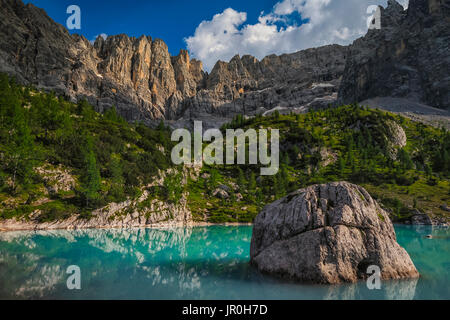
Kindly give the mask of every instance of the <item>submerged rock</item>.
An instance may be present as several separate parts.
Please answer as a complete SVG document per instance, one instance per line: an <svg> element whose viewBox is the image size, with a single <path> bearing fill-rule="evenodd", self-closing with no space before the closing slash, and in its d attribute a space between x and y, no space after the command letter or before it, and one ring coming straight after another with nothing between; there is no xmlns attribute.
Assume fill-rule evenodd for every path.
<svg viewBox="0 0 450 320"><path fill-rule="evenodd" d="M251 244L251 263L263 272L304 282L335 284L345 282L354 282L368 277L367 268L372 265L380 267L382 279L417 278L419 274L406 251L397 243L394 228L386 212L371 197L364 188L345 182L337 182L321 185L315 185L295 192L265 207L255 220Z"/></svg>
<svg viewBox="0 0 450 320"><path fill-rule="evenodd" d="M415 209L411 217L407 220L408 224L415 225L436 226L448 226L448 223L446 218L445 217L433 216L428 215L430 214L420 212L419 210Z"/></svg>
<svg viewBox="0 0 450 320"><path fill-rule="evenodd" d="M432 220L426 213L422 213L417 210L416 210L414 214L411 216L410 220L411 224L416 225L433 225L433 221Z"/></svg>

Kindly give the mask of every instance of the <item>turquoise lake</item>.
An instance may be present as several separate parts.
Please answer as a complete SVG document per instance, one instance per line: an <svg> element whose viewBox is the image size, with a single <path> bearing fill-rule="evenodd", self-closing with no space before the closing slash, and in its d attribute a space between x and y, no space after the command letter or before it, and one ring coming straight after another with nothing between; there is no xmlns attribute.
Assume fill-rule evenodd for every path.
<svg viewBox="0 0 450 320"><path fill-rule="evenodd" d="M94 230L19 232L0 232L0 299L450 299L450 228L396 226L398 242L407 250L421 275L418 280L384 281L380 290L369 290L364 282L353 284L333 286L295 284L259 274L249 266L249 250L252 230L251 226L213 226L205 227L165 229ZM78 265L81 271L81 290L68 290L66 283L69 276L66 271L70 265ZM432 239L425 238L430 234L434 235Z"/></svg>

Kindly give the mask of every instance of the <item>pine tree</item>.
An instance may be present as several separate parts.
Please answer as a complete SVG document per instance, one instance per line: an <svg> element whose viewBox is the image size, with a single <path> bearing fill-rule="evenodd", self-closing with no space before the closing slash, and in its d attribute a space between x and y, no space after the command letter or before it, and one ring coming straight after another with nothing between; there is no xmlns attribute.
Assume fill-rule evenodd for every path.
<svg viewBox="0 0 450 320"><path fill-rule="evenodd" d="M253 171L249 173L248 185L247 190L248 190L247 197L250 203L251 201L251 203L255 202L256 185L256 181L254 172Z"/></svg>
<svg viewBox="0 0 450 320"><path fill-rule="evenodd" d="M443 172L445 173L449 173L450 169L450 158L449 153L447 149L444 149L443 152Z"/></svg>
<svg viewBox="0 0 450 320"><path fill-rule="evenodd" d="M238 174L237 183L239 187L240 192L242 193L245 189L245 187L247 184L244 174L241 168L238 165Z"/></svg>
<svg viewBox="0 0 450 320"><path fill-rule="evenodd" d="M85 121L92 121L95 117L95 111L93 107L88 103L86 99L84 99L80 101L77 106L77 113L82 116Z"/></svg>
<svg viewBox="0 0 450 320"><path fill-rule="evenodd" d="M339 172L341 176L344 174L345 166L345 160L343 156L340 156L338 162Z"/></svg>
<svg viewBox="0 0 450 320"><path fill-rule="evenodd" d="M167 128L165 126L164 121L161 120L158 125L157 130L159 131L163 131Z"/></svg>
<svg viewBox="0 0 450 320"><path fill-rule="evenodd" d="M249 173L248 187L248 191L252 193L254 193L256 189L256 181L254 172L253 171Z"/></svg>
<svg viewBox="0 0 450 320"><path fill-rule="evenodd" d="M280 173L277 173L279 174L273 176L273 188L274 186L273 194L278 198L284 195L285 191L284 190L283 185L280 180Z"/></svg>
<svg viewBox="0 0 450 320"><path fill-rule="evenodd" d="M353 152L350 149L347 156L347 160L346 163L353 167L354 165L354 161L355 161Z"/></svg>
<svg viewBox="0 0 450 320"><path fill-rule="evenodd" d="M285 166L289 166L289 165L291 161L290 160L289 154L290 153L286 152L283 157L282 164L287 165Z"/></svg>
<svg viewBox="0 0 450 320"><path fill-rule="evenodd" d="M111 159L109 165L109 171L112 181L117 184L122 184L123 182L123 176L120 155L116 154L111 154Z"/></svg>
<svg viewBox="0 0 450 320"><path fill-rule="evenodd" d="M294 155L294 163L297 158L298 160L298 156L300 155L300 148L296 145L295 144L292 148L292 151Z"/></svg>
<svg viewBox="0 0 450 320"><path fill-rule="evenodd" d="M13 109L11 122L8 131L8 135L6 143L6 156L8 160L5 162L7 169L11 174L12 180L12 191L15 192L19 183L20 183L26 186L30 183L33 173L33 169L36 158L34 140L27 122L24 108L20 104L17 100L13 104L12 109Z"/></svg>
<svg viewBox="0 0 450 320"><path fill-rule="evenodd" d="M86 202L86 207L88 207L95 201L99 200L100 196L99 192L101 188L101 178L99 169L97 165L97 160L93 148L92 138L88 138L87 141L85 155L85 164L83 176L82 181L82 191L84 198Z"/></svg>
<svg viewBox="0 0 450 320"><path fill-rule="evenodd" d="M430 177L432 175L432 171L430 166L427 164L424 165L424 170L427 176Z"/></svg>
<svg viewBox="0 0 450 320"><path fill-rule="evenodd" d="M405 170L409 170L413 168L413 163L408 153L408 152L403 149L400 149L398 153L398 158L400 162L403 169Z"/></svg>
<svg viewBox="0 0 450 320"><path fill-rule="evenodd" d="M277 120L281 119L280 118L280 113L277 109L274 113L274 118Z"/></svg>
<svg viewBox="0 0 450 320"><path fill-rule="evenodd" d="M259 187L256 191L255 198L256 205L258 206L259 210L261 210L264 205L264 196L262 191Z"/></svg>
<svg viewBox="0 0 450 320"><path fill-rule="evenodd" d="M175 173L169 174L165 177L163 185L164 187L166 200L167 200L172 203L176 203L179 199L183 193L182 174L178 172L179 173Z"/></svg>
<svg viewBox="0 0 450 320"><path fill-rule="evenodd" d="M282 191L281 189L281 194L283 195L288 192L289 186L289 178L288 171L286 165L282 165L281 167L280 174L279 172L280 177L279 181Z"/></svg>
<svg viewBox="0 0 450 320"><path fill-rule="evenodd" d="M219 174L216 168L212 167L210 171L210 175L208 188L211 192L212 191L217 187L219 178Z"/></svg>
<svg viewBox="0 0 450 320"><path fill-rule="evenodd" d="M111 122L122 123L126 121L119 115L115 106L111 106L113 107L109 109L104 113L104 117L108 120L113 121Z"/></svg>
<svg viewBox="0 0 450 320"><path fill-rule="evenodd" d="M110 193L115 200L119 201L124 199L124 190L123 186L124 182L123 173L120 157L118 154L112 154L108 169L111 180L112 185L111 186Z"/></svg>

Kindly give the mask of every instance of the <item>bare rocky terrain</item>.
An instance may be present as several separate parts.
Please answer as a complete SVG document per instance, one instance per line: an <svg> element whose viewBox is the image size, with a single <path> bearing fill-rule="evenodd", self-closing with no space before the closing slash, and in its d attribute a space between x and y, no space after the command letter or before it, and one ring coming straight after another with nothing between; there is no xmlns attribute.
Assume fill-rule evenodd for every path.
<svg viewBox="0 0 450 320"><path fill-rule="evenodd" d="M449 0L411 0L407 12L394 0L388 0L388 7L382 10L382 30L372 30L349 46L332 45L279 56L270 55L260 61L251 56L235 56L228 62L218 61L210 74L203 71L201 61L190 58L188 52L182 49L178 56L171 56L166 44L162 40L144 36L135 38L124 35L109 36L106 40L100 37L92 45L84 36L70 34L64 27L56 23L42 10L30 4L24 5L21 0L0 0L0 71L13 75L22 83L57 92L75 101L85 97L100 113L114 106L129 121L141 120L151 125L165 119L174 127L188 126L191 120L203 120L206 126L217 126L238 114L252 115L269 113L278 110L285 112L304 112L311 108L319 108L340 103L354 103L382 97L405 98L409 103L395 107L401 112L422 113L410 109L417 103L443 109L450 108L448 69L450 71L449 32ZM432 116L439 118L448 116L437 111Z"/></svg>
<svg viewBox="0 0 450 320"><path fill-rule="evenodd" d="M128 199L119 203L112 202L105 206L92 211L90 219L83 218L76 214L65 218L51 221L43 221L41 217L42 211L38 209L34 210L31 214L25 217L0 220L0 231L35 230L55 230L62 229L73 230L99 228L107 229L122 228L167 227L176 227L193 225L192 214L187 203L187 193L183 193L176 203L173 203L155 198L152 193L144 189L139 197L135 199ZM50 194L56 190L64 188L71 189L76 189L75 182L73 177L65 171L61 169L53 170L42 168L37 169L51 186L48 191ZM199 168L190 168L184 167L182 184L186 184L188 176L194 177L198 176ZM160 172L158 176L148 187L156 185L162 185L167 174L174 171L168 169L168 172ZM39 200L40 202L50 201L50 199L47 198Z"/></svg>
<svg viewBox="0 0 450 320"><path fill-rule="evenodd" d="M346 63L346 67L339 91L339 101L343 103L350 103L378 97L388 97L405 98L411 101L443 109L448 109L450 105L450 79L448 75L450 68L450 0L410 0L406 11L394 0L389 0L387 9L381 9L381 30L369 30L366 36L356 40L350 47Z"/></svg>
<svg viewBox="0 0 450 320"><path fill-rule="evenodd" d="M361 105L394 113L400 114L411 119L412 120L436 127L442 127L450 129L450 112L446 110L435 108L403 98L383 97L377 97L377 98L365 100L360 103Z"/></svg>

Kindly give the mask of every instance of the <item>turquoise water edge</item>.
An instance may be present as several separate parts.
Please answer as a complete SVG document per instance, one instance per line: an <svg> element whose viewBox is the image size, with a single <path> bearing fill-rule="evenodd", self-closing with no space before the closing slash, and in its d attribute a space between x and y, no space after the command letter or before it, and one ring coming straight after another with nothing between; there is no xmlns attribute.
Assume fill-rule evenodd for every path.
<svg viewBox="0 0 450 320"><path fill-rule="evenodd" d="M421 275L420 279L396 281L383 281L380 290L369 290L364 282L332 286L296 284L259 274L249 264L249 250L252 230L252 226L217 226L169 229L132 229L126 230L110 229L66 231L0 232L0 299L240 299L450 299L450 232L448 228L402 226L395 225L398 242L407 250ZM68 290L66 283L69 276L66 271L70 265L79 265L81 273L81 290ZM431 234L433 239L425 238Z"/></svg>

